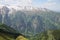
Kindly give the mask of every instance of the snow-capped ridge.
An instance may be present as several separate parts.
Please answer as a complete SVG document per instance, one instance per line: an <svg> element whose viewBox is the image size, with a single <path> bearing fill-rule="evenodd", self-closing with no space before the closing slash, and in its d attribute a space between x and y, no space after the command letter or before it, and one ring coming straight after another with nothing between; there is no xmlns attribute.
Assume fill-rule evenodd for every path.
<svg viewBox="0 0 60 40"><path fill-rule="evenodd" d="M39 7L27 6L5 6L7 8L11 9L9 10L13 9L17 11L20 10L31 11L48 11L48 9ZM5 7L3 6L1 6L0 7L1 8Z"/></svg>

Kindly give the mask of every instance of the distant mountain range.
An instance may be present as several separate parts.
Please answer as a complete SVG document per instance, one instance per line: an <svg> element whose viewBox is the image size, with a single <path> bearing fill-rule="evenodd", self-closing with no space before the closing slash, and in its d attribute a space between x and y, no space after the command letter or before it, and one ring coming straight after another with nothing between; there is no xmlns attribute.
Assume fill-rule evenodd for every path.
<svg viewBox="0 0 60 40"><path fill-rule="evenodd" d="M2 7L0 7L0 23L3 23L5 24L12 27L14 29L20 33L21 33L26 35L29 35L29 34L37 34L37 33L40 33L47 30L55 30L55 29L59 29L60 28L60 13L59 12L56 12L45 8L23 7L22 9L21 7L15 8L13 7L14 8L6 7L6 6L2 6ZM21 8L21 9L20 9Z"/></svg>

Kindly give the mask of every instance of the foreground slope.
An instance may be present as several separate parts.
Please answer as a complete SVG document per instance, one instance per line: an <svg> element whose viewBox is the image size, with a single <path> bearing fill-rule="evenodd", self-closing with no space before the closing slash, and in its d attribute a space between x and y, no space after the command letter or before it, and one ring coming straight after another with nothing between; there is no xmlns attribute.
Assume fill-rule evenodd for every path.
<svg viewBox="0 0 60 40"><path fill-rule="evenodd" d="M17 37L20 36L24 37L25 36L19 33L15 30L12 28L4 24L0 24L0 40L16 40Z"/></svg>
<svg viewBox="0 0 60 40"><path fill-rule="evenodd" d="M44 32L43 32L39 34L37 34L34 36L32 36L34 37L30 39L33 40L60 40L60 30L49 30Z"/></svg>

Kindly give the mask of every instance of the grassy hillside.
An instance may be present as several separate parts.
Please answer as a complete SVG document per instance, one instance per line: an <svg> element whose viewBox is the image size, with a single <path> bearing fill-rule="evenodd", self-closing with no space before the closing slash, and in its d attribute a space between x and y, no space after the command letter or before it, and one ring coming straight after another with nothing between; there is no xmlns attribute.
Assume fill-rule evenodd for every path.
<svg viewBox="0 0 60 40"><path fill-rule="evenodd" d="M0 40L14 40L19 39L16 37L21 36L25 38L25 36L17 32L12 28L4 24L0 24Z"/></svg>
<svg viewBox="0 0 60 40"><path fill-rule="evenodd" d="M15 40L15 38L10 35L0 33L0 40Z"/></svg>
<svg viewBox="0 0 60 40"><path fill-rule="evenodd" d="M39 34L37 34L29 39L34 40L60 40L60 30L49 30L44 32L43 32Z"/></svg>

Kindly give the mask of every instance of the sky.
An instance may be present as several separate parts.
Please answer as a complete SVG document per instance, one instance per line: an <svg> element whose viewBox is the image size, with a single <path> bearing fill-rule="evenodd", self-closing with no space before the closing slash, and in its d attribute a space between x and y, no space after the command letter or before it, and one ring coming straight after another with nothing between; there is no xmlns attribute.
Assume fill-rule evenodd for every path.
<svg viewBox="0 0 60 40"><path fill-rule="evenodd" d="M31 6L38 7L45 8L55 11L60 11L60 0L0 0L0 5L4 5L9 6L7 5L16 6Z"/></svg>

